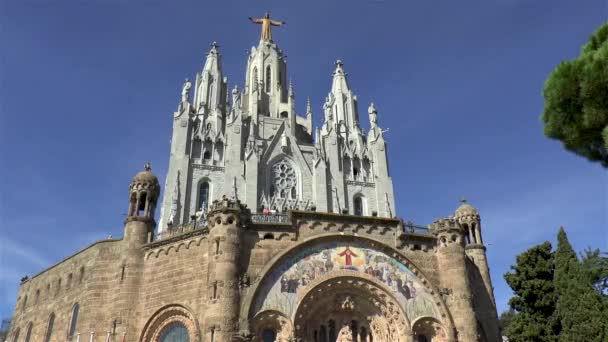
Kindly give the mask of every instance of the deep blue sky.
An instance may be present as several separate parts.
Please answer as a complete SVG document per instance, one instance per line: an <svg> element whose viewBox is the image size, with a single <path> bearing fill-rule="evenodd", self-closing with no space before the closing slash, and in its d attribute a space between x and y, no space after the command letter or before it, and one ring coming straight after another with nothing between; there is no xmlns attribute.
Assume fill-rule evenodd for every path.
<svg viewBox="0 0 608 342"><path fill-rule="evenodd" d="M294 82L298 109L302 113L309 95L319 125L322 102L329 89L334 60L343 58L351 86L359 97L363 122L367 128L366 108L371 100L377 104L380 125L391 130L386 134L399 216L424 224L454 212L462 195L480 210L499 310L504 310L511 293L502 276L519 252L545 240L554 241L559 225L564 225L577 251L589 246L607 249L608 178L605 169L563 150L559 142L544 138L539 117L543 109L542 88L547 75L561 60L575 57L590 34L608 17L606 0L443 0L237 1L7 0L1 5L0 178L0 318L12 314L20 276L36 273L98 239L121 235L130 179L149 160L163 184L169 155L172 113L178 104L182 82L201 68L210 42L218 40L230 86L243 83L247 50L259 40L259 27L248 23L247 16L261 16L266 9L289 25L274 30L274 38L289 57L288 73Z"/></svg>

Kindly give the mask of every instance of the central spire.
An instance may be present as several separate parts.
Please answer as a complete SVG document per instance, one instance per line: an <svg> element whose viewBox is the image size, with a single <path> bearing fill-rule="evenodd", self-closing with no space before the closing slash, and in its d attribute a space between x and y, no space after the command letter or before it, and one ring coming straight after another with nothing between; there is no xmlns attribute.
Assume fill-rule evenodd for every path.
<svg viewBox="0 0 608 342"><path fill-rule="evenodd" d="M255 18L249 17L249 20L254 23L262 25L261 33L260 37L261 41L272 41L271 26L282 26L287 23L283 21L274 20L270 19L270 13L266 12L263 18Z"/></svg>

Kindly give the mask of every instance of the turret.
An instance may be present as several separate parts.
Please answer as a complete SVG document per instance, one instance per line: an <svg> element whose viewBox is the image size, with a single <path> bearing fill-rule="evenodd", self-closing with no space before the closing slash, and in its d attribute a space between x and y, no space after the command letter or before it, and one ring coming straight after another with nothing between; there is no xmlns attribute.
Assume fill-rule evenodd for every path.
<svg viewBox="0 0 608 342"><path fill-rule="evenodd" d="M253 117L253 120L257 122L261 116L267 116L275 118L286 118L296 114L291 111L288 101L288 85L286 81L286 74L287 70L286 61L282 52L273 41L261 40L257 47L252 47L248 60L245 82L245 87L244 112Z"/></svg>
<svg viewBox="0 0 608 342"><path fill-rule="evenodd" d="M131 245L142 245L151 239L156 223L154 219L155 210L160 190L160 186L157 177L152 173L150 164L146 162L145 171L139 172L133 179L129 188L129 205L127 217L125 220L124 235L124 240Z"/></svg>
<svg viewBox="0 0 608 342"><path fill-rule="evenodd" d="M437 241L436 256L440 278L441 290L445 295L446 304L449 308L457 330L458 337L458 341L469 342L478 341L477 330L476 328L477 324L466 266L465 245L465 232L455 218L444 218L436 221L429 227L432 234L436 237Z"/></svg>
<svg viewBox="0 0 608 342"><path fill-rule="evenodd" d="M250 211L239 202L225 197L212 204L208 215L209 235L208 239L209 271L207 294L208 305L206 311L205 323L206 327L205 341L230 342L239 329L238 325L240 302L239 282L242 271L239 267L240 252L242 248L242 237L244 227L250 219Z"/></svg>
<svg viewBox="0 0 608 342"><path fill-rule="evenodd" d="M477 275L470 278L478 281L470 287L475 292L476 299L475 304L476 310L479 314L479 320L489 340L498 340L499 336L499 329L496 323L498 320L489 268L486 253L486 248L483 244L481 230L481 221L480 216L477 210L463 199L462 204L455 212L455 217L463 229L466 255L472 263L470 272Z"/></svg>

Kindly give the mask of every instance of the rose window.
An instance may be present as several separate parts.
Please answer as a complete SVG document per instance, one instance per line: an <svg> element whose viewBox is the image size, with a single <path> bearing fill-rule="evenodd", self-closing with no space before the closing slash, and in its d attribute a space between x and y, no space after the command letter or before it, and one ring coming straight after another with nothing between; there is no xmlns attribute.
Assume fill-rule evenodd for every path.
<svg viewBox="0 0 608 342"><path fill-rule="evenodd" d="M272 166L272 174L273 180L271 183L271 195L274 196L275 195L281 198L287 198L296 199L296 193L297 177L296 172L292 166L286 161L282 160Z"/></svg>

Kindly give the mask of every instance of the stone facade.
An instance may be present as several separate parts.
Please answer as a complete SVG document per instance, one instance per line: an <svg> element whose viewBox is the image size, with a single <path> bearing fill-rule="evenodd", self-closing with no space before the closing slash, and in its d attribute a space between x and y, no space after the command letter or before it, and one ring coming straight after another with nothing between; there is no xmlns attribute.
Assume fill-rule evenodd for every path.
<svg viewBox="0 0 608 342"><path fill-rule="evenodd" d="M134 177L129 189L128 213L122 239L107 239L93 244L31 278L22 279L8 341L114 341L166 342L291 341L328 342L499 341L496 310L478 212L465 203L451 216L437 220L427 228L416 227L394 217L393 191L386 158L386 149L373 104L368 110L372 129L366 136L358 125L357 100L348 87L342 63L337 62L331 90L324 106L325 122L312 139L312 112L309 104L305 118L295 114L293 90L286 81L286 65L280 49L272 41L263 41L250 53L244 90L232 90L232 101L228 101L227 81L223 78L217 45L213 44L202 72L196 76L195 94L190 102L190 83L186 81L175 117L170 161L159 229L154 219L161 186L148 167Z"/></svg>
<svg viewBox="0 0 608 342"><path fill-rule="evenodd" d="M308 100L304 115L296 114L294 88L287 79L287 64L282 50L272 41L261 40L257 47L252 47L248 58L244 87L240 91L236 86L229 92L227 79L223 75L221 59L217 44L213 43L202 70L195 75L194 96L190 97L192 82L185 80L181 100L173 117L173 132L169 165L165 186L167 194L162 201L159 230L189 222L193 216L207 211L212 201L226 194L238 198L254 211L263 208L279 211L316 209L320 211L393 217L395 210L392 180L389 174L386 147L382 129L378 125L378 113L373 103L368 107L371 130L366 134L360 126L357 98L349 87L342 62L337 60L330 91L323 105L324 117L322 128L313 128L313 108Z"/></svg>

